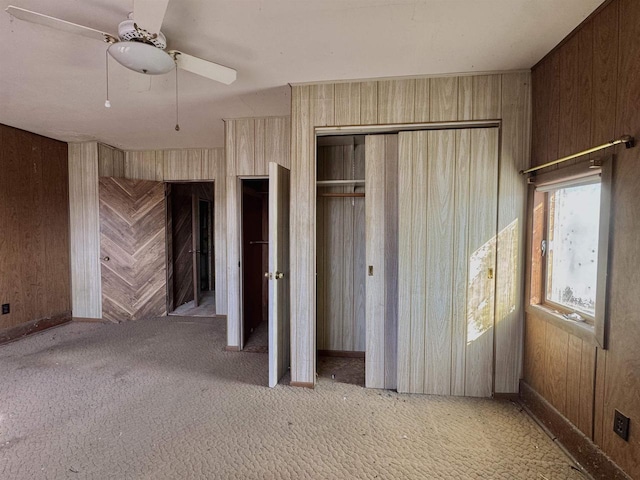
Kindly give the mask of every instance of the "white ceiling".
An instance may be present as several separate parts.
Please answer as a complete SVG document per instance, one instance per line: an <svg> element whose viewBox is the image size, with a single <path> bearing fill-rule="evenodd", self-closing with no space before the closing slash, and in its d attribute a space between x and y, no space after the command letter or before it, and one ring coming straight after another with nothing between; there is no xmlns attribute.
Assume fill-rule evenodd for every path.
<svg viewBox="0 0 640 480"><path fill-rule="evenodd" d="M64 141L98 140L127 150L224 146L222 118L281 115L290 113L289 83L464 72L481 72L530 68L585 18L603 1L598 0L173 0L169 4L162 30L172 48L238 69L238 81L229 87L184 71L179 71L180 132L175 132L175 73L151 77L127 70L110 59L110 109L105 109L105 43L13 19L3 10L10 4L109 32L117 33L117 26L133 8L133 0L0 0L0 122Z"/></svg>

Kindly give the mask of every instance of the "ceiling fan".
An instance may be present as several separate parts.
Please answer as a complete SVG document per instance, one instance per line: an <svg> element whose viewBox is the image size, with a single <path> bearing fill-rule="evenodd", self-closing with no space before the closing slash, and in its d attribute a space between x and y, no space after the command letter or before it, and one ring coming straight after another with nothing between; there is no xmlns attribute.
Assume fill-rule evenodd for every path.
<svg viewBox="0 0 640 480"><path fill-rule="evenodd" d="M112 34L11 5L5 10L14 17L24 21L44 25L71 33L103 41L109 44L108 53L119 63L127 68L143 74L154 75L167 73L176 67L227 85L235 82L237 73L234 69L192 56L176 50L165 50L167 45L166 39L160 30L169 0L134 0L134 10L127 19L119 24L117 36Z"/></svg>

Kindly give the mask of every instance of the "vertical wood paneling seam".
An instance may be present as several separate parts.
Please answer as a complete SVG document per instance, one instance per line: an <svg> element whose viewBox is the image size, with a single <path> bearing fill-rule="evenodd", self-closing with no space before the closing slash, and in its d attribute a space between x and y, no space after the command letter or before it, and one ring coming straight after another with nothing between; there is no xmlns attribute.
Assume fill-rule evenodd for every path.
<svg viewBox="0 0 640 480"><path fill-rule="evenodd" d="M498 107L497 111L498 115L498 119L503 119L504 87L504 74L500 74L498 77L498 84L499 88L498 97ZM499 194L500 188L500 163L502 148L502 125L499 131L498 139L499 137L498 146L498 176L497 191ZM497 224L497 231L499 227L499 224Z"/></svg>
<svg viewBox="0 0 640 480"><path fill-rule="evenodd" d="M457 116L458 120L460 118L460 114L459 110L460 106L460 94L461 86L460 88L460 83L458 80L458 85L456 89L456 104ZM473 98L473 96L474 90L472 86L471 91L471 98L470 102L472 109L471 113L471 117L474 118L473 106L474 105Z"/></svg>
<svg viewBox="0 0 640 480"><path fill-rule="evenodd" d="M569 357L569 341L570 337L567 334L567 341L566 346L564 349L564 355L565 361L564 359L565 373L565 388L562 396L564 399L564 410L563 415L567 416L567 401L568 397L567 382L568 373Z"/></svg>
<svg viewBox="0 0 640 480"><path fill-rule="evenodd" d="M621 45L621 24L622 9L619 2L616 3L617 13L617 52L616 67L615 78L619 78L621 67L622 50ZM614 105L615 105L614 112L615 112L614 119L614 135L618 135L620 125L618 125L619 114L618 113L618 106L619 86L620 80L614 82L615 86ZM595 33L594 38L595 40Z"/></svg>
<svg viewBox="0 0 640 480"><path fill-rule="evenodd" d="M596 444L595 433L595 426L597 414L596 415L597 399L597 375L598 363L600 355L600 348L595 347L594 363L593 368L593 377L592 394L590 399L592 403L591 416L590 435L590 439Z"/></svg>
<svg viewBox="0 0 640 480"><path fill-rule="evenodd" d="M252 123L253 123L253 148L254 152L253 159L253 175L264 175L264 165L265 161L264 154L264 149L261 159L262 164L259 170L258 169L256 164L257 160L257 156L256 154L257 150L256 146L257 147L259 143L257 138L258 132L258 124L259 122L254 119ZM266 175L269 175L268 168L268 164L267 169ZM263 130L263 132L266 128L266 124ZM260 173L256 173L259 171ZM264 148L264 142L263 145Z"/></svg>
<svg viewBox="0 0 640 480"><path fill-rule="evenodd" d="M467 351L466 347L467 343L468 331L469 292L468 293L469 271L469 259L467 259L465 263L465 286L467 291L465 293L465 323L463 344L465 345L464 354L463 371L463 395L466 396L467 392ZM471 213L471 202L472 198L470 185L472 168L471 162L473 162L474 156L474 146L475 144L471 135L469 135L469 154L468 187L469 195L467 195L467 211ZM465 234L465 252L469 253L469 242L470 228L467 228Z"/></svg>
<svg viewBox="0 0 640 480"><path fill-rule="evenodd" d="M450 351L449 360L450 364L449 383L449 395L451 395L454 387L454 382L452 378L454 359L454 347L453 349L455 322L456 324L455 313L455 308L451 308L450 335ZM458 135L454 134L454 154L453 177L454 181L453 204L453 212L458 212L458 200L455 188L455 180L458 174L458 159L459 139ZM451 295L451 299L455 299L455 277L456 273L452 262L452 273L450 289ZM452 228L452 238L455 246L456 239L458 238L458 222L454 221Z"/></svg>
<svg viewBox="0 0 640 480"><path fill-rule="evenodd" d="M383 280L381 284L382 288L382 298L385 299L385 303L383 323L383 338L379 340L382 345L381 352L382 362L380 362L382 370L382 375L381 373L383 387L386 387L388 381L386 365L388 361L385 341L387 321L386 315L387 309L386 301L387 297L387 281ZM385 251L387 246L386 243L387 238L386 231L388 226L386 221L387 205L383 204L384 210L380 216L382 220L382 226L380 234L384 235L382 243L383 244L383 248ZM386 199L387 183L387 163L385 160L381 173L382 179L382 183L384 190L383 194L383 199ZM381 260L384 265L385 276L389 277L389 272L387 272L384 255ZM386 136L382 146L386 156L387 141ZM366 208L366 195L364 200ZM366 213L365 215L365 223L366 221Z"/></svg>
<svg viewBox="0 0 640 480"><path fill-rule="evenodd" d="M499 244L500 221L500 210L501 204L500 200L501 184L502 158L502 124L498 131L498 142L496 154L497 156L496 181L495 200L496 198L495 227L494 236L495 240L493 266L495 274L493 284L494 288L493 295L493 315L492 328L493 332L492 373L492 393L496 393L496 375L497 371L496 367L497 337L497 315L498 304L497 300L498 290L498 279L500 274L498 270L498 263L500 243ZM498 77L499 90L498 95L498 118L503 119L503 76L501 73ZM520 275L525 271L521 269Z"/></svg>
<svg viewBox="0 0 640 480"><path fill-rule="evenodd" d="M595 55L594 50L595 36L594 21L590 19L591 29L591 36L590 49L591 67L590 76L591 84L590 89L589 124L589 136L588 134L589 142L590 145L593 135L594 127L594 96L595 98L594 89L595 77L594 73L595 65ZM580 148L584 148L581 144Z"/></svg>
<svg viewBox="0 0 640 480"><path fill-rule="evenodd" d="M410 253L411 262L410 266L411 270L411 275L409 285L409 292L408 296L410 304L413 303L412 293L413 291L415 280L415 274L412 266L415 266L417 259L414 258L413 254L416 241L414 229L414 223L411 227L410 237L411 241L411 255ZM416 138L410 136L410 151L413 175L416 175L414 162L413 162ZM412 379L415 365L410 361L408 370L409 376L408 382L410 391L414 390L414 387ZM409 335L411 335L416 318L413 317L414 310L410 305L409 316L410 314L409 331ZM414 200L414 196L412 195L412 199L409 219L413 219L414 211L416 207ZM409 359L413 359L413 342L409 342ZM410 177L410 184L412 187L413 181Z"/></svg>
<svg viewBox="0 0 640 480"><path fill-rule="evenodd" d="M580 343L580 352L578 368L578 401L577 410L575 414L575 418L576 420L575 425L581 430L581 425L580 404L584 401L584 396L582 393L582 387L581 383L582 375L582 363L583 351L582 340ZM566 384L565 388L567 393L567 398L569 394L569 363L570 357L568 353L570 348L567 348L567 367ZM565 401L565 404L568 406L568 397ZM569 338L569 345L571 341L571 338ZM568 415L568 408L566 409Z"/></svg>
<svg viewBox="0 0 640 480"><path fill-rule="evenodd" d="M416 118L417 104L418 96L417 92L418 88L418 80L413 78L412 83L413 90L412 107L412 115L411 120L412 122L416 122Z"/></svg>
<svg viewBox="0 0 640 480"><path fill-rule="evenodd" d="M424 322L423 347L423 363L425 367L423 374L423 392L426 393L427 384L426 380L428 363L427 361L429 344L428 339L428 332L427 315L429 311L429 304L425 294L424 317L419 320ZM424 151L426 152L426 159L427 164L424 168L425 174L425 182L424 187L426 190L424 197L425 203L423 212L427 217L430 205L429 198L430 172L430 165L433 159L429 158L430 148L430 140L428 135L425 135ZM425 226L424 251L425 255L429 248L429 241L427 231L428 227L426 218L424 218ZM424 273L423 277L424 281L424 288L427 284L427 267L429 262L426 255L422 266ZM416 157L414 154L413 161L416 162Z"/></svg>
<svg viewBox="0 0 640 480"><path fill-rule="evenodd" d="M376 118L377 124L381 124L380 117L380 103L379 99L380 93L379 82L375 82L376 86L375 98L376 112Z"/></svg>

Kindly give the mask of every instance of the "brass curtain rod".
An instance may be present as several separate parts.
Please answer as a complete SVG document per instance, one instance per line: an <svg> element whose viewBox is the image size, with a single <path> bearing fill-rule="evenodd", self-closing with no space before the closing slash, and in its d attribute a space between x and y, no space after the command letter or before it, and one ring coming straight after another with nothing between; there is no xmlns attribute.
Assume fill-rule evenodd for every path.
<svg viewBox="0 0 640 480"><path fill-rule="evenodd" d="M634 138L629 135L622 135L619 139L610 141L604 144L564 157L558 159L529 169L520 171L522 175L529 173L554 165L585 155L596 152L603 149L623 143L624 143L626 148L632 148L635 144Z"/></svg>

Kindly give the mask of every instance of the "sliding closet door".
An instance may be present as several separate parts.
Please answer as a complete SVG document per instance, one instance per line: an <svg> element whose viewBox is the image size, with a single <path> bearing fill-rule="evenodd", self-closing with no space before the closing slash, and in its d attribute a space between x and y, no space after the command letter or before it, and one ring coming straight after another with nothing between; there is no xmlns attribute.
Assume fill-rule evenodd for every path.
<svg viewBox="0 0 640 480"><path fill-rule="evenodd" d="M398 231L398 134L391 135L367 135L365 142L365 175L367 196L365 205L366 229L366 338L365 385L369 388L395 389L397 368L396 358L397 338L397 299L398 249L397 245Z"/></svg>
<svg viewBox="0 0 640 480"><path fill-rule="evenodd" d="M494 272L496 253L498 153L498 128L404 132L399 133L399 256L398 275L398 392L448 395L491 396L493 388L493 337L495 290Z"/></svg>

